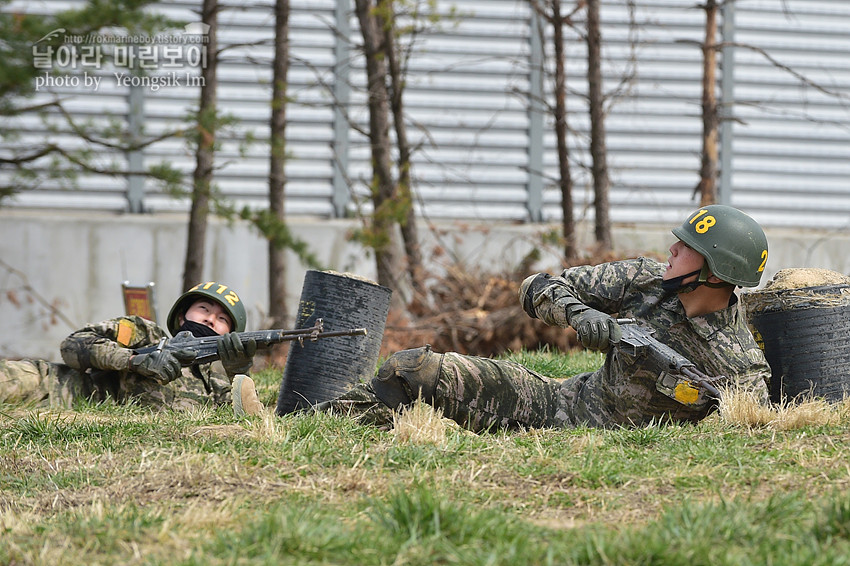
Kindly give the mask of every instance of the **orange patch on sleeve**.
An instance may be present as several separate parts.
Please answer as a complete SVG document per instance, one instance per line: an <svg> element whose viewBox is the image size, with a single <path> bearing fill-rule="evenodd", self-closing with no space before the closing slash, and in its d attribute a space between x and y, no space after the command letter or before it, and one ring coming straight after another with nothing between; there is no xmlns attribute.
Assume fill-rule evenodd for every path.
<svg viewBox="0 0 850 566"><path fill-rule="evenodd" d="M118 343L124 346L128 346L132 339L135 328L132 322L125 319L122 319L119 323L118 334L117 339Z"/></svg>

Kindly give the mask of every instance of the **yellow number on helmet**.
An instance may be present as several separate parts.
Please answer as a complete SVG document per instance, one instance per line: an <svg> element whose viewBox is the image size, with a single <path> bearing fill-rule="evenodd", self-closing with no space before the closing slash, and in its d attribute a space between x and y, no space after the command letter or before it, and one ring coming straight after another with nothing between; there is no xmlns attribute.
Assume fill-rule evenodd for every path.
<svg viewBox="0 0 850 566"><path fill-rule="evenodd" d="M706 216L695 225L695 231L700 234L706 233L710 228L716 224L716 218L710 215Z"/></svg>
<svg viewBox="0 0 850 566"><path fill-rule="evenodd" d="M708 229L716 224L716 217L709 215L701 219L694 227L695 231L700 234L707 233ZM701 209L694 214L689 220L689 224L692 224L699 219L708 213L708 209Z"/></svg>

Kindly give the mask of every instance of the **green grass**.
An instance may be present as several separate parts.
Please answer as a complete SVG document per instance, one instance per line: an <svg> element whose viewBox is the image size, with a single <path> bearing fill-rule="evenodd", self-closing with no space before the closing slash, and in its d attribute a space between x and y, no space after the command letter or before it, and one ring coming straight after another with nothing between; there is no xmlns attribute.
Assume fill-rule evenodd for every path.
<svg viewBox="0 0 850 566"><path fill-rule="evenodd" d="M538 430L477 435L446 425L444 442L401 441L392 431L383 431L340 417L320 413L236 419L227 408L187 413L153 413L136 406L80 404L71 412L0 405L0 564L169 564L213 566L234 564L465 565L585 564L590 565L818 565L850 563L850 422L782 430L727 424L715 415L697 425L650 426L633 430ZM549 376L594 370L602 360L597 354L564 355L525 352L512 357ZM255 376L262 400L273 409L281 372L268 370Z"/></svg>

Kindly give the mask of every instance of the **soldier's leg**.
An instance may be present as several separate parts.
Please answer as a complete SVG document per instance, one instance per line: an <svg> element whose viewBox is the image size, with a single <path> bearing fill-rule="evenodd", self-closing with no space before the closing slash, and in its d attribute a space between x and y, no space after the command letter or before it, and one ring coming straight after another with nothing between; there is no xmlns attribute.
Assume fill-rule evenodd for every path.
<svg viewBox="0 0 850 566"><path fill-rule="evenodd" d="M75 370L63 364L57 364L42 360L0 360L0 402L6 403L35 404L48 404L52 406L70 407L75 399L84 395L84 378Z"/></svg>
<svg viewBox="0 0 850 566"><path fill-rule="evenodd" d="M49 395L49 368L47 364L38 360L0 360L0 403L39 403L47 400Z"/></svg>
<svg viewBox="0 0 850 566"><path fill-rule="evenodd" d="M394 411L377 396L369 383L361 383L342 395L332 400L318 404L313 409L319 411L330 411L355 418L358 422L386 428L393 426Z"/></svg>
<svg viewBox="0 0 850 566"><path fill-rule="evenodd" d="M558 398L558 383L514 362L462 355L454 353L438 354L425 347L396 353L384 363L371 383L374 393L390 407L397 408L409 404L418 397L442 410L444 415L470 430L479 431L496 427L505 428L529 427L536 428L560 426L564 423L557 418Z"/></svg>
<svg viewBox="0 0 850 566"><path fill-rule="evenodd" d="M445 353L436 390L434 406L441 409L444 415L475 432L495 428L550 428L564 425L556 416L558 405L558 382L541 375L515 362L449 353Z"/></svg>

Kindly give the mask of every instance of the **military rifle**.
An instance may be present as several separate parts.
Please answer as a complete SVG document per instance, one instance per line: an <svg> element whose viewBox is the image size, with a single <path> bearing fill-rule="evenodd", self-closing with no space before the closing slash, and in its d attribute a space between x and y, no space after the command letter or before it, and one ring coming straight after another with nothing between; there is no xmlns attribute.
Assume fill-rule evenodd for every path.
<svg viewBox="0 0 850 566"><path fill-rule="evenodd" d="M325 332L323 328L323 321L320 317L313 326L308 328L292 330L275 330L249 331L237 333L243 344L254 339L258 349L264 349L288 341L298 341L303 347L303 342L307 340L314 342L320 339L343 336L351 336L366 335L368 331L364 328L357 328L339 331L331 331ZM196 353L196 357L183 365L187 366L198 363L208 363L220 359L217 343L219 336L194 337L188 330L177 333L173 339L162 338L156 346L150 346L134 350L134 354L143 354L155 351L167 351L188 350Z"/></svg>
<svg viewBox="0 0 850 566"><path fill-rule="evenodd" d="M720 390L712 383L727 380L724 376L711 377L698 369L694 363L653 337L654 330L637 325L635 318L622 318L616 320L622 331L622 337L617 347L631 356L645 359L643 366L660 376L655 385L659 391L677 401L689 406L704 405L706 398L720 400L722 395ZM700 395L701 390L705 393Z"/></svg>

